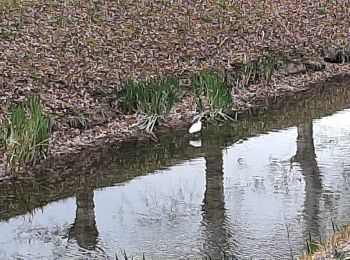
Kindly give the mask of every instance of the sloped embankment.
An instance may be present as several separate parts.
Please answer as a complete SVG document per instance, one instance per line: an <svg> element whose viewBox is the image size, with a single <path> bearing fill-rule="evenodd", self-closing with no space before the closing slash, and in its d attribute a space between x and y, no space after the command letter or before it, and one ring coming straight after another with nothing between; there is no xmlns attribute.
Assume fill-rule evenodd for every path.
<svg viewBox="0 0 350 260"><path fill-rule="evenodd" d="M274 1L199 1L85 1L25 1L1 3L0 38L0 120L4 120L10 105L25 99L31 94L39 94L44 102L45 111L56 118L56 127L51 141L50 156L78 151L81 145L87 145L106 138L121 140L139 135L138 130L129 127L137 121L136 115L126 115L121 111L118 94L122 88L122 81L129 78L139 81L143 81L155 76L176 75L185 80L188 72L206 69L223 69L234 72L236 65L264 56L274 55L280 61L276 73L268 86L260 82L253 82L247 87L231 91L235 102L234 112L252 108L257 101L264 98L302 90L306 84L348 72L348 66L335 64L346 62L349 36L348 23L350 16L346 1L288 2ZM189 96L177 105L169 120L169 126L185 125L195 112L193 99ZM323 64L323 60L336 63Z"/></svg>

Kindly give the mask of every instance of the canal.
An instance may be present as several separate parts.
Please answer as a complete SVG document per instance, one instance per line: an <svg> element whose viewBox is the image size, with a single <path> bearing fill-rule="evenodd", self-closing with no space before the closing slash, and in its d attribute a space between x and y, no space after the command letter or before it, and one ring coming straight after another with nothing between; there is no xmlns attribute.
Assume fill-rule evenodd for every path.
<svg viewBox="0 0 350 260"><path fill-rule="evenodd" d="M278 109L229 125L207 127L197 139L193 140L184 130L161 134L158 142L148 141L132 141L120 144L109 144L101 149L92 149L68 158L63 162L53 162L34 176L15 183L0 183L0 259L115 259L115 254L122 258L122 251L135 259L156 259L219 258L230 256L234 259L292 259L301 253L310 237L315 241L326 238L332 233L335 226L340 227L350 223L350 82L330 83L321 91L306 94L301 101L288 103Z"/></svg>

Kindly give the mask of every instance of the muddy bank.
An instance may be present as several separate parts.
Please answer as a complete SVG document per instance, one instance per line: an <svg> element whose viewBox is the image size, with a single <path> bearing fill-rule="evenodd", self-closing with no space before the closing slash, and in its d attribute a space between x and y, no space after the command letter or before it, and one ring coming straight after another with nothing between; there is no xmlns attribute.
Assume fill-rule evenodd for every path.
<svg viewBox="0 0 350 260"><path fill-rule="evenodd" d="M233 90L232 96L234 100L233 107L224 110L226 113L236 119L240 119L263 112L268 109L278 107L278 103L282 104L285 97L292 99L296 99L303 96L303 92L317 88L323 85L326 80L330 78L341 78L347 74L350 68L348 64L333 64L325 63L319 59L315 59L317 66L321 66L321 69L307 68L301 60L293 61L284 61L283 66L273 80L273 86L268 87L260 83L250 85L248 89ZM131 127L137 123L139 119L137 115L131 115L119 114L116 118L105 116L97 116L95 113L96 120L87 117L87 122L93 122L82 127L63 126L55 132L51 142L50 157L68 153L78 152L82 146L107 142L124 141L130 139L142 139L149 138L149 135L136 127ZM189 126L194 115L197 114L195 103L192 97L188 97L176 105L173 111L167 118L165 122L155 128L155 134L177 128L183 128ZM297 70L296 74L287 70ZM105 119L107 122L100 122ZM74 120L80 120L76 118Z"/></svg>

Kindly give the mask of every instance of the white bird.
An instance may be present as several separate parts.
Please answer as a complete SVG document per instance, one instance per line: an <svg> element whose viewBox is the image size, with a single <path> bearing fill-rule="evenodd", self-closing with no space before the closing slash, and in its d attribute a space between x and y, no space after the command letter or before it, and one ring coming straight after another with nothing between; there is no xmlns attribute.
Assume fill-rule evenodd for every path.
<svg viewBox="0 0 350 260"><path fill-rule="evenodd" d="M200 132L202 128L202 126L201 117L200 117L196 120L198 121L193 124L192 125L189 130L190 135L191 134L194 134Z"/></svg>

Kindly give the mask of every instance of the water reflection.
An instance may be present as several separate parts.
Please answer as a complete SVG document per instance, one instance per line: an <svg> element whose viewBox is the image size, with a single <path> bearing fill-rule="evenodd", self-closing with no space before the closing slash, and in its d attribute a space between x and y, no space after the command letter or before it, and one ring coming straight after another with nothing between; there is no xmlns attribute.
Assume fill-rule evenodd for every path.
<svg viewBox="0 0 350 260"><path fill-rule="evenodd" d="M201 139L197 139L195 140L190 140L189 143L192 147L196 147L197 148L202 147L202 143Z"/></svg>
<svg viewBox="0 0 350 260"><path fill-rule="evenodd" d="M68 238L76 240L78 244L81 248L89 250L93 250L96 248L98 236L98 231L96 225L95 214L94 193L92 189L88 187L84 187L83 189L76 194L76 216L74 222L69 229Z"/></svg>
<svg viewBox="0 0 350 260"><path fill-rule="evenodd" d="M292 163L297 162L300 166L302 175L304 179L305 185L305 198L304 207L307 226L310 233L315 237L320 237L320 229L319 225L320 223L319 217L320 209L320 201L322 190L322 182L320 172L316 158L316 154L315 150L313 134L313 123L310 119L308 122L301 124L297 127L297 146L296 153L292 159Z"/></svg>
<svg viewBox="0 0 350 260"><path fill-rule="evenodd" d="M224 182L223 161L221 149L215 148L209 151L205 157L206 167L206 182L202 210L202 216L203 218L202 223L205 238L203 248L203 254L209 257L216 258L222 258L229 249L228 240L229 242L226 224L225 200L224 191Z"/></svg>

